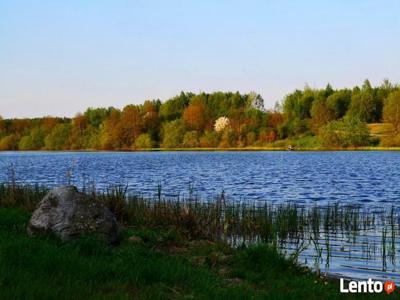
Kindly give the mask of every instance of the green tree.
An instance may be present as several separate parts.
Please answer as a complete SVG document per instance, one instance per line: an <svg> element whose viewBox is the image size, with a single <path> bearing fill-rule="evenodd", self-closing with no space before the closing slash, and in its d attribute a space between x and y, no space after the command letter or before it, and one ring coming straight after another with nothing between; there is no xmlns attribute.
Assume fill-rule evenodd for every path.
<svg viewBox="0 0 400 300"><path fill-rule="evenodd" d="M400 90L399 90L392 92L385 101L384 103L383 114L383 118L384 122L391 123L393 126L396 135L400 133Z"/></svg>
<svg viewBox="0 0 400 300"><path fill-rule="evenodd" d="M35 128L31 130L29 135L22 137L20 141L18 146L19 150L41 150L44 146L44 140L45 136L43 132L40 128Z"/></svg>
<svg viewBox="0 0 400 300"><path fill-rule="evenodd" d="M163 137L162 146L166 148L176 148L181 146L183 141L183 139L185 132L185 127L181 119L172 121L168 122L163 125L162 134Z"/></svg>
<svg viewBox="0 0 400 300"><path fill-rule="evenodd" d="M332 113L327 106L326 100L323 96L319 97L313 102L311 110L311 128L314 133L317 134L320 127L321 127L327 123L332 119Z"/></svg>
<svg viewBox="0 0 400 300"><path fill-rule="evenodd" d="M107 108L109 109L103 108L89 108L85 111L84 115L89 125L95 128L100 128L101 125L104 121L109 115L113 108Z"/></svg>
<svg viewBox="0 0 400 300"><path fill-rule="evenodd" d="M163 120L167 121L171 121L180 118L184 109L189 103L190 100L193 95L194 94L181 92L181 94L161 104L160 109L160 116Z"/></svg>
<svg viewBox="0 0 400 300"><path fill-rule="evenodd" d="M353 92L349 109L347 114L350 118L354 119L358 119L367 123L376 122L380 120L382 105L378 100L372 87L370 83L367 79L363 85L361 90L358 92L357 90Z"/></svg>
<svg viewBox="0 0 400 300"><path fill-rule="evenodd" d="M327 99L327 107L331 112L333 115L334 119L339 119L343 117L346 113L350 104L351 100L351 92L352 91L344 89L346 90L342 90L332 93Z"/></svg>
<svg viewBox="0 0 400 300"><path fill-rule="evenodd" d="M48 150L66 150L70 149L69 146L69 142L70 124L57 124L51 132L45 139L45 148Z"/></svg>

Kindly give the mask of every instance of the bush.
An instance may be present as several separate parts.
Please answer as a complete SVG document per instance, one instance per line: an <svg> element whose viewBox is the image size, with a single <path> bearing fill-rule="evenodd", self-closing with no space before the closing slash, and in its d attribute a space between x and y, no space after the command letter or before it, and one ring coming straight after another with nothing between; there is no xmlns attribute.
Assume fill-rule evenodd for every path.
<svg viewBox="0 0 400 300"><path fill-rule="evenodd" d="M206 132L206 134L200 138L200 145L201 147L210 148L214 148L218 146L219 142L219 135L215 132Z"/></svg>
<svg viewBox="0 0 400 300"><path fill-rule="evenodd" d="M360 119L347 117L337 121L333 121L329 123L325 126L320 129L319 134L319 139L322 145L326 147L348 147L355 146L353 147L361 146L370 145L369 130L366 123L359 120Z"/></svg>
<svg viewBox="0 0 400 300"><path fill-rule="evenodd" d="M135 141L135 148L140 149L146 149L153 148L155 147L155 143L152 139L150 135L151 134L140 134Z"/></svg>
<svg viewBox="0 0 400 300"><path fill-rule="evenodd" d="M199 146L199 140L197 131L190 131L185 134L183 141L183 146L189 148L194 148Z"/></svg>

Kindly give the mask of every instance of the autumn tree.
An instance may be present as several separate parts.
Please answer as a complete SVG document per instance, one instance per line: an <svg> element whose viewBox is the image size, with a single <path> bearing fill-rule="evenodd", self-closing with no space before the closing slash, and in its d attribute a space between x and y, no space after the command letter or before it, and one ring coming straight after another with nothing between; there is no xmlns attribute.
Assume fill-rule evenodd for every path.
<svg viewBox="0 0 400 300"><path fill-rule="evenodd" d="M189 129L195 130L199 132L201 132L205 129L208 124L209 119L208 117L207 110L205 104L199 101L194 101L196 102L191 103L188 107L184 109L183 114L183 119L184 123L188 126Z"/></svg>
<svg viewBox="0 0 400 300"><path fill-rule="evenodd" d="M47 116L42 119L40 123L40 127L43 131L45 135L47 135L52 131L54 127L62 122L62 120L58 118Z"/></svg>
<svg viewBox="0 0 400 300"><path fill-rule="evenodd" d="M109 150L116 150L121 149L122 145L122 128L120 123L121 119L121 113L118 109L113 109L108 117L104 122L102 128L101 135L101 139L100 141L102 149Z"/></svg>
<svg viewBox="0 0 400 300"><path fill-rule="evenodd" d="M70 149L74 150L85 149L87 148L88 144L86 140L87 136L86 137L87 121L86 116L80 113L79 113L72 119L71 123L71 127L69 140L70 144Z"/></svg>
<svg viewBox="0 0 400 300"><path fill-rule="evenodd" d="M213 131L207 131L199 140L200 147L209 148L217 148L220 142L220 138L217 132Z"/></svg>
<svg viewBox="0 0 400 300"><path fill-rule="evenodd" d="M269 111L271 112L267 112L266 119L267 123L267 127L273 128L277 129L284 121L282 113L275 111Z"/></svg>
<svg viewBox="0 0 400 300"><path fill-rule="evenodd" d="M123 109L119 126L120 126L120 136L121 142L124 148L129 148L133 145L136 138L142 133L143 127L143 122L139 107L135 105L128 105Z"/></svg>
<svg viewBox="0 0 400 300"><path fill-rule="evenodd" d="M160 121L159 112L160 102L158 101L145 101L142 108L143 112L143 126L145 131L149 132L152 136L152 137L156 137L160 127Z"/></svg>
<svg viewBox="0 0 400 300"><path fill-rule="evenodd" d="M18 136L14 134L10 134L0 139L0 151L13 150L18 150Z"/></svg>

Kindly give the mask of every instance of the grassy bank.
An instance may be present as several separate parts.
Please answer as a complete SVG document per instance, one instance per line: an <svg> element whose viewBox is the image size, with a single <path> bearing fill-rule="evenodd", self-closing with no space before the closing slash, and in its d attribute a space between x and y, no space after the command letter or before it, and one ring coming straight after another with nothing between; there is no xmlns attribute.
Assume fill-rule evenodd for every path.
<svg viewBox="0 0 400 300"><path fill-rule="evenodd" d="M326 211L316 209L304 210L288 205L273 207L249 207L225 203L223 196L211 203L201 203L192 198L172 201L161 197L150 200L126 195L126 190L120 187L99 194L89 188L85 190L87 196L98 201L104 201L116 215L122 227L120 244L111 247L91 237L83 237L73 242L63 243L51 237L28 237L25 229L32 210L47 191L45 188L18 185L14 184L0 185L0 299L239 299L341 299L338 282L333 279L327 279L298 266L294 257L283 257L275 247L279 241L289 237L296 238L310 231L318 236L320 228L332 226L338 231L348 230L354 233L360 227L371 226L375 221L350 208L336 208ZM362 295L357 298L381 298L389 296L382 295ZM236 237L236 246L231 246Z"/></svg>
<svg viewBox="0 0 400 300"><path fill-rule="evenodd" d="M33 238L26 235L25 226L30 214L20 209L2 208L0 214L0 299L129 299L134 298L149 299L341 299L337 282L321 278L297 266L266 245L261 245L245 248L233 249L225 245L203 240L191 240L183 239L173 231L145 228L125 229L120 246L110 247L90 237L83 237L75 241L65 244L51 238ZM371 294L370 299L381 298ZM134 234L135 239L127 239Z"/></svg>

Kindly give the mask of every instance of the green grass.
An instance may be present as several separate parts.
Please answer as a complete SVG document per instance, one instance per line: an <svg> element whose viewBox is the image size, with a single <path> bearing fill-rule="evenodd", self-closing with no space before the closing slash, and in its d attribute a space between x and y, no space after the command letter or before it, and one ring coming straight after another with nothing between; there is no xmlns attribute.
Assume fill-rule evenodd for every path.
<svg viewBox="0 0 400 300"><path fill-rule="evenodd" d="M202 240L186 240L174 231L148 228L124 229L121 244L111 247L91 237L84 237L68 243L63 243L51 237L31 237L27 235L25 229L30 213L20 209L10 208L0 208L0 299L189 299L342 299L337 282L318 277L284 258L269 246L263 245L234 249L226 245ZM127 238L132 235L141 237L142 242L130 243ZM374 299L388 296L381 294L362 297Z"/></svg>

